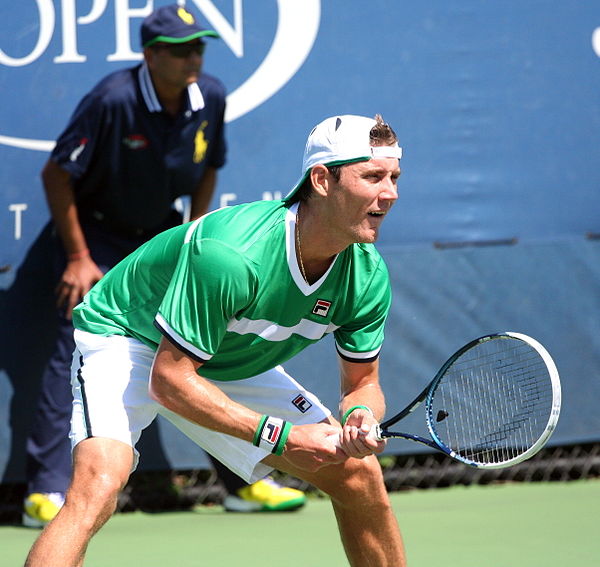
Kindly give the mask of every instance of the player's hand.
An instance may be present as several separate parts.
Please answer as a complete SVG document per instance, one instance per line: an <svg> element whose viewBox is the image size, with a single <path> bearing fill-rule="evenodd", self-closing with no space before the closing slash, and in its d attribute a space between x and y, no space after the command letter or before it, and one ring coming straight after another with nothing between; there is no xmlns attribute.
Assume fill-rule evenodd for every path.
<svg viewBox="0 0 600 567"><path fill-rule="evenodd" d="M337 464L347 460L348 456L345 452L336 442L340 434L340 428L327 423L316 423L318 424L296 425L292 427L282 456L296 467L311 472L315 471L326 465Z"/></svg>
<svg viewBox="0 0 600 567"><path fill-rule="evenodd" d="M66 268L56 289L57 303L57 307L64 310L65 315L67 319L71 319L73 309L81 300L94 284L102 278L103 273L89 256L69 261Z"/></svg>
<svg viewBox="0 0 600 567"><path fill-rule="evenodd" d="M359 458L363 458L369 455L381 453L385 448L386 444L386 440L378 440L375 435L374 427L379 423L377 421L369 411L360 408L353 411L349 416L340 434L339 443L344 452L352 457Z"/></svg>

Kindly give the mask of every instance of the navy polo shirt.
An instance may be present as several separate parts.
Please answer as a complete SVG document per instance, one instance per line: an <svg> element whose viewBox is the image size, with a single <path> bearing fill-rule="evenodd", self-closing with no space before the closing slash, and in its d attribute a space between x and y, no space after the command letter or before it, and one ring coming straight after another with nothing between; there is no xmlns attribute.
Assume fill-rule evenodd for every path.
<svg viewBox="0 0 600 567"><path fill-rule="evenodd" d="M144 63L135 67L114 72L103 79L81 100L65 130L60 136L50 158L71 174L80 217L101 215L116 226L152 229L164 222L170 214L175 198L193 193L207 166L219 168L225 164L226 154L224 131L225 90L221 82L209 75L202 74L197 82L189 86L185 108L174 118L162 110L152 84L147 67Z"/></svg>

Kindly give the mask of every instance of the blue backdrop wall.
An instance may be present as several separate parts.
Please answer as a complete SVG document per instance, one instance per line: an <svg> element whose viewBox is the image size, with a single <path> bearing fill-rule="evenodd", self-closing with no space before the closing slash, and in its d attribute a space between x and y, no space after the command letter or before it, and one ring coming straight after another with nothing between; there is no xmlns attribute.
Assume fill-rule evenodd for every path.
<svg viewBox="0 0 600 567"><path fill-rule="evenodd" d="M557 362L564 386L564 410L552 443L600 441L600 418L594 408L600 398L600 5L590 0L507 2L496 3L467 0L425 2L337 0L187 0L186 7L223 35L222 40L211 43L205 58L205 70L220 77L228 88L227 133L229 144L228 163L221 173L213 207L282 195L297 180L306 134L319 120L336 113L381 114L396 128L404 148L399 201L386 221L379 246L390 267L395 297L382 359L382 380L392 406L400 405L422 388L449 354L468 340L490 331L511 330L529 333L545 344ZM106 73L141 60L138 32L141 19L162 0L28 0L0 5L0 478L7 482L24 478L24 441L32 416L41 370L52 340L52 294L46 225L48 214L38 174L78 100ZM163 422L145 435L142 465L148 468L203 466L204 456ZM289 363L288 368L335 407L338 396L337 368L331 341L325 340ZM391 451L413 451L414 446L397 442Z"/></svg>

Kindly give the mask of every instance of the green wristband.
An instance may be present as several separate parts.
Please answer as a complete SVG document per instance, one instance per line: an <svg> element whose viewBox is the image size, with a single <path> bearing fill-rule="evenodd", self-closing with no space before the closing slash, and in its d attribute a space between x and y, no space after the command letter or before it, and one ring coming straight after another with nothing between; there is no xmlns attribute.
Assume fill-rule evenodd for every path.
<svg viewBox="0 0 600 567"><path fill-rule="evenodd" d="M367 406L363 405L355 405L348 409L344 414L341 421L341 425L344 426L350 414L357 409L363 409L374 415L372 410Z"/></svg>
<svg viewBox="0 0 600 567"><path fill-rule="evenodd" d="M253 445L258 447L259 446L261 434L265 423L267 420L269 416L267 415L262 415L258 426L253 438Z"/></svg>
<svg viewBox="0 0 600 567"><path fill-rule="evenodd" d="M277 455L281 455L283 452L290 432L293 425L289 422L284 421L284 425L283 426L282 431L275 447L273 450L273 454Z"/></svg>
<svg viewBox="0 0 600 567"><path fill-rule="evenodd" d="M283 419L267 415L262 415L258 426L253 438L253 445L268 451L276 455L282 455L292 426L292 424L283 420Z"/></svg>

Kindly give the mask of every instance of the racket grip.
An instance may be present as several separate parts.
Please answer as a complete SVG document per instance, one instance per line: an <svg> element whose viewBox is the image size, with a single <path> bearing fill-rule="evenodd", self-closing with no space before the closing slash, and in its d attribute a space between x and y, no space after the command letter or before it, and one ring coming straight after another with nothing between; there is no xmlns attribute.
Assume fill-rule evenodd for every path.
<svg viewBox="0 0 600 567"><path fill-rule="evenodd" d="M377 441L381 441L384 439L381 434L381 429L380 424L375 424L370 428L372 429L368 432L367 436Z"/></svg>

